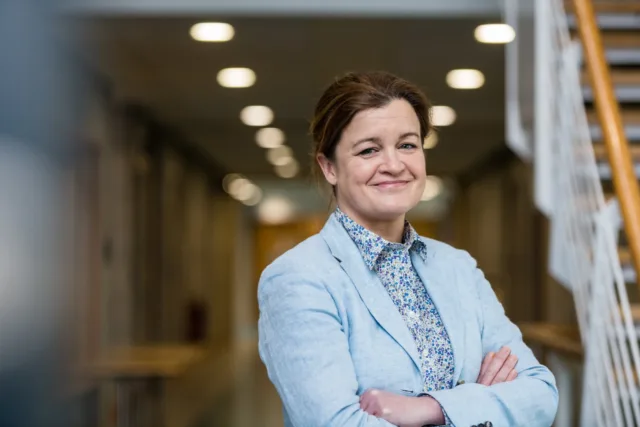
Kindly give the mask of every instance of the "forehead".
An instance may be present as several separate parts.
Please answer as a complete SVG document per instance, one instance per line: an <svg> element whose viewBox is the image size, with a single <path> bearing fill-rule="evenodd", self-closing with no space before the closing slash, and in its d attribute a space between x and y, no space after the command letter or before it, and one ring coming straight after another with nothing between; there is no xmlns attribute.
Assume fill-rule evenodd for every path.
<svg viewBox="0 0 640 427"><path fill-rule="evenodd" d="M412 131L418 132L420 125L418 118L414 110L408 102L404 100L394 100L385 106L380 108L363 110L356 114L351 122L345 130L345 134L365 132L400 132L402 133Z"/></svg>

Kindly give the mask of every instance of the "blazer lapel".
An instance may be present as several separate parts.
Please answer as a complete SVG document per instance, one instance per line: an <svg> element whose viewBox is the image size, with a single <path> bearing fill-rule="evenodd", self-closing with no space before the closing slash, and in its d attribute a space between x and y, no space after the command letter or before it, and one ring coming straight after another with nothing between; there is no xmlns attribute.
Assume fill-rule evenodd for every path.
<svg viewBox="0 0 640 427"><path fill-rule="evenodd" d="M454 371L453 386L455 387L460 377L463 366L464 356L464 326L459 317L460 310L459 301L454 291L454 284L449 282L456 279L454 275L446 275L438 265L428 264L428 260L433 257L427 251L427 259L426 263L418 254L412 254L412 261L415 269L426 288L428 293L435 305L441 318L448 335L451 342L455 364Z"/></svg>
<svg viewBox="0 0 640 427"><path fill-rule="evenodd" d="M401 315L376 274L368 268L356 246L346 231L332 214L320 234L326 242L335 258L339 261L341 266L350 278L371 314L382 328L404 349L414 362L416 367L420 372L420 361L414 340Z"/></svg>

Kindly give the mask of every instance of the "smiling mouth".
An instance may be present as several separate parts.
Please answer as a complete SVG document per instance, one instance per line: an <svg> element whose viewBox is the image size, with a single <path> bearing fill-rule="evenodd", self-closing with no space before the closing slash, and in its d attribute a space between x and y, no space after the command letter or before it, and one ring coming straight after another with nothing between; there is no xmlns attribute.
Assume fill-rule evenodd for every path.
<svg viewBox="0 0 640 427"><path fill-rule="evenodd" d="M383 189L394 189L403 187L407 185L409 181L389 181L381 183L373 185L375 186L375 187Z"/></svg>

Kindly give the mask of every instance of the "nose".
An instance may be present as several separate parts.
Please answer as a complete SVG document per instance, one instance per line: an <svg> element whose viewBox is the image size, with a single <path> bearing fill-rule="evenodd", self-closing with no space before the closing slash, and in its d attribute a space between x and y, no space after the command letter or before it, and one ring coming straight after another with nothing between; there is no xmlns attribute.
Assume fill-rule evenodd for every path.
<svg viewBox="0 0 640 427"><path fill-rule="evenodd" d="M389 150L384 152L383 161L380 167L381 172L390 174L397 175L404 171L405 165L398 153L397 150Z"/></svg>

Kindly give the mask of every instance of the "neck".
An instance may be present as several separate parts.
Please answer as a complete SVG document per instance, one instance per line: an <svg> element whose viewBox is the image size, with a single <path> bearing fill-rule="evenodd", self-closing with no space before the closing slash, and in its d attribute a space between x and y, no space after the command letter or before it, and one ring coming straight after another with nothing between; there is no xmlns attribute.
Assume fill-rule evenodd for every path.
<svg viewBox="0 0 640 427"><path fill-rule="evenodd" d="M401 243L403 238L405 219L405 215L402 215L394 219L388 220L384 220L369 218L359 215L347 207L338 206L342 211L356 222L377 235L390 242Z"/></svg>

